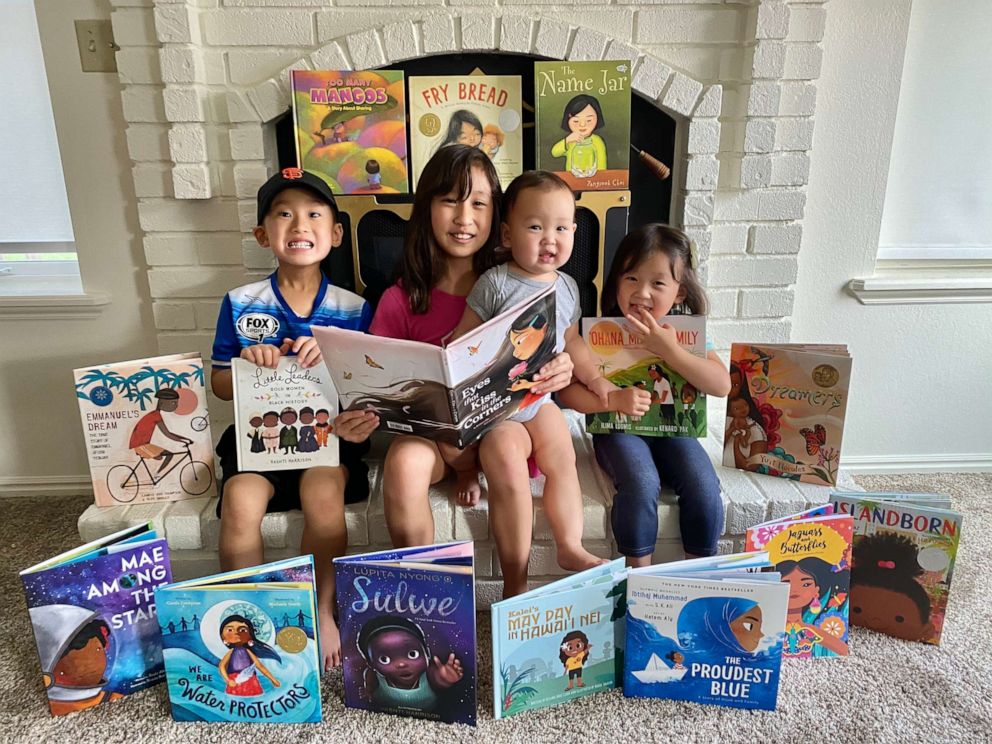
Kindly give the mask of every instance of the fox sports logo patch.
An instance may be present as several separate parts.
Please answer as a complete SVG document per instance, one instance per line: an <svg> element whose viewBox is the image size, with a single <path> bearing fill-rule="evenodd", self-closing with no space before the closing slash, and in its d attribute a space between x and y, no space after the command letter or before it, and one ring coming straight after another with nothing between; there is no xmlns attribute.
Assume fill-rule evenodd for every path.
<svg viewBox="0 0 992 744"><path fill-rule="evenodd" d="M261 343L264 338L276 335L280 327L279 321L275 318L267 314L261 313L249 313L238 318L237 327L239 334L257 343Z"/></svg>

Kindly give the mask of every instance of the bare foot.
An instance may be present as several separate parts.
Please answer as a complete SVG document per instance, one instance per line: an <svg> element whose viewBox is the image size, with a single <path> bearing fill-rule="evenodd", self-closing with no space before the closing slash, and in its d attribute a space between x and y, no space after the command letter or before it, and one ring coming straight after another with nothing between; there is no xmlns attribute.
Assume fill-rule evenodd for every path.
<svg viewBox="0 0 992 744"><path fill-rule="evenodd" d="M567 571L579 571L583 570L607 563L608 560L599 557L585 550L581 544L574 546L558 546L556 556L558 565L563 569Z"/></svg>
<svg viewBox="0 0 992 744"><path fill-rule="evenodd" d="M456 497L457 503L465 507L473 507L479 503L481 496L481 488L478 476L479 472L477 468L472 468L462 471L456 471L457 482L456 487Z"/></svg>
<svg viewBox="0 0 992 744"><path fill-rule="evenodd" d="M341 646L339 630L331 612L320 611L319 616L319 624L321 648L322 667L325 672L332 667L341 666Z"/></svg>

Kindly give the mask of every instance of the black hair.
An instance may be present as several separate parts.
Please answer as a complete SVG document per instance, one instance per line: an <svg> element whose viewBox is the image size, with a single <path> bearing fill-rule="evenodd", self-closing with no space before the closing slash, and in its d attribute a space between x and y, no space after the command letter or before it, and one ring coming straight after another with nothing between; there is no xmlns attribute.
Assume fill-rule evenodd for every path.
<svg viewBox="0 0 992 744"><path fill-rule="evenodd" d="M222 633L225 626L232 622L239 622L245 624L248 629L251 642L250 648L255 655L260 658L269 658L277 661L281 661L280 655L270 646L257 638L253 623L247 618L238 614L232 614L224 618L218 627L218 634L223 639Z"/></svg>
<svg viewBox="0 0 992 744"><path fill-rule="evenodd" d="M310 407L308 406L304 406L306 407L301 408L299 412L300 417L301 416L305 413L308 413L312 415L314 414L314 410Z"/></svg>
<svg viewBox="0 0 992 744"><path fill-rule="evenodd" d="M833 593L846 590L849 585L849 570L834 571L834 567L828 562L818 557L811 556L797 560L786 560L779 563L775 566L775 570L779 572L783 578L797 569L812 578L817 587L819 598L828 592Z"/></svg>
<svg viewBox="0 0 992 744"><path fill-rule="evenodd" d="M72 639L65 649L62 655L63 656L69 652L79 650L83 648L94 638L98 639L105 649L109 644L109 640L110 630L108 625L103 619L95 618L81 628Z"/></svg>
<svg viewBox="0 0 992 744"><path fill-rule="evenodd" d="M270 411L266 411L263 415L263 421L265 419L264 418L270 416L274 416L278 419L280 415L279 413L273 410L268 410Z"/></svg>
<svg viewBox="0 0 992 744"><path fill-rule="evenodd" d="M564 131L570 132L567 121L588 106L592 107L597 117L597 123L594 132L605 126L605 119L599 102L596 97L586 94L579 94L572 98L566 105L564 109L561 127Z"/></svg>
<svg viewBox="0 0 992 744"><path fill-rule="evenodd" d="M482 122L472 111L464 109L459 109L452 113L444 139L439 147L441 148L453 144L458 144L458 138L461 133L461 127L464 122L477 129L481 138L484 128Z"/></svg>
<svg viewBox="0 0 992 744"><path fill-rule="evenodd" d="M750 393L747 377L743 371L735 362L731 361L729 365L729 375L738 374L740 381L740 392L737 397L744 400L748 406L750 418L764 430L765 428L765 420ZM735 399L728 398L728 406L727 411L729 416L730 407L730 402Z"/></svg>
<svg viewBox="0 0 992 744"><path fill-rule="evenodd" d="M408 619L400 616L384 615L370 620L363 625L356 640L356 645L363 658L369 660L368 654L369 646L377 634L390 630L399 630L407 632L414 636L421 644L425 652L425 657L429 659L429 651L425 634L419 625Z"/></svg>
<svg viewBox="0 0 992 744"><path fill-rule="evenodd" d="M853 547L853 569L851 575L851 585L883 588L906 596L915 604L919 611L921 623L928 623L930 616L931 604L927 592L917 579L924 573L918 562L918 547L909 537L892 533L883 532L861 538Z"/></svg>
<svg viewBox="0 0 992 744"><path fill-rule="evenodd" d="M369 174L374 174L379 173L381 169L378 161L374 159L369 159L365 165L365 171Z"/></svg>
<svg viewBox="0 0 992 744"><path fill-rule="evenodd" d="M577 630L573 630L564 637L562 641L562 645L572 640L580 640L588 650L589 642L587 635L583 631ZM565 654L564 650L560 650L559 657L560 661L564 664L569 657Z"/></svg>
<svg viewBox="0 0 992 744"><path fill-rule="evenodd" d="M524 191L528 189L537 189L545 192L559 190L568 192L573 198L574 204L574 193L569 185L559 176L553 172L542 170L528 170L515 177L508 187L503 197L502 210L504 221L508 219L516 202Z"/></svg>
<svg viewBox="0 0 992 744"><path fill-rule="evenodd" d="M684 658L684 654L680 651L676 650L672 650L667 655L666 653L665 658L675 663L675 655L678 654Z"/></svg>

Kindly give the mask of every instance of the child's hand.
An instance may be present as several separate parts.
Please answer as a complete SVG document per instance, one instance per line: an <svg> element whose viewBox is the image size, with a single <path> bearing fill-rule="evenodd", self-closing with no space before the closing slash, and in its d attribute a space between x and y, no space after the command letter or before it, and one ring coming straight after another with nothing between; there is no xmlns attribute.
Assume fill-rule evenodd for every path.
<svg viewBox="0 0 992 744"><path fill-rule="evenodd" d="M270 344L258 344L244 348L241 352L240 357L258 366L272 368L277 367L280 358L289 348L288 342L284 342L280 348Z"/></svg>
<svg viewBox="0 0 992 744"><path fill-rule="evenodd" d="M436 679L440 686L445 687L449 687L459 681L462 677L464 672L461 663L453 652L450 653L446 662L442 664L441 660L436 656L433 657L433 661Z"/></svg>
<svg viewBox="0 0 992 744"><path fill-rule="evenodd" d="M538 374L533 376L533 381L540 384L532 386L532 393L539 395L558 391L570 384L574 367L574 363L567 352L561 352L539 370Z"/></svg>
<svg viewBox="0 0 992 744"><path fill-rule="evenodd" d="M626 318L632 325L636 331L644 335L644 344L647 349L657 355L663 361L670 360L674 354L680 347L674 328L667 323L659 324L649 311L642 307L638 307L638 317L628 314Z"/></svg>
<svg viewBox="0 0 992 744"><path fill-rule="evenodd" d="M609 408L610 404L610 394L621 389L603 376L599 376L585 385L588 389L599 397L601 404L605 407Z"/></svg>
<svg viewBox="0 0 992 744"><path fill-rule="evenodd" d="M357 443L363 442L378 428L380 421L379 416L371 411L344 411L334 419L332 426L332 432L340 438L350 442Z"/></svg>
<svg viewBox="0 0 992 744"><path fill-rule="evenodd" d="M284 341L283 346L286 350L281 353L285 354L291 350L296 356L297 361L302 368L309 368L321 362L322 356L316 341L313 337L301 336L292 341L288 339Z"/></svg>
<svg viewBox="0 0 992 744"><path fill-rule="evenodd" d="M646 414L651 404L651 396L649 392L635 387L631 387L617 390L609 394L609 409L634 417L639 418Z"/></svg>

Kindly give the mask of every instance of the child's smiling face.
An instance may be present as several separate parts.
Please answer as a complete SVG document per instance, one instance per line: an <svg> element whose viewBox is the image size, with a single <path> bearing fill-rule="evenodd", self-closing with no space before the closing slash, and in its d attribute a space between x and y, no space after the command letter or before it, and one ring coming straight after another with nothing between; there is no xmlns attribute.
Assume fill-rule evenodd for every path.
<svg viewBox="0 0 992 744"><path fill-rule="evenodd" d="M647 311L655 320L659 320L669 312L675 304L684 300L684 292L672 272L671 262L667 256L660 252L655 252L619 276L617 290L617 303L622 314L640 319L640 310Z"/></svg>
<svg viewBox="0 0 992 744"><path fill-rule="evenodd" d="M434 197L431 203L431 218L432 236L438 248L451 258L468 258L478 252L489 241L494 207L492 188L483 170L475 165L470 172L471 179L468 198L461 201L461 195L455 192Z"/></svg>
<svg viewBox="0 0 992 744"><path fill-rule="evenodd" d="M307 189L287 188L275 197L262 225L255 228L254 233L259 245L271 249L279 263L297 267L304 267L318 264L328 255L332 248L340 245L343 235L342 225L336 221L333 208Z"/></svg>
<svg viewBox="0 0 992 744"><path fill-rule="evenodd" d="M501 228L503 244L510 248L514 264L525 273L540 278L553 277L557 269L565 264L571 256L574 243L575 224L575 201L571 191L563 188L527 188L520 191L519 195Z"/></svg>
<svg viewBox="0 0 992 744"><path fill-rule="evenodd" d="M790 584L788 604L788 610L800 610L808 605L819 596L819 590L813 577L796 567L785 579Z"/></svg>
<svg viewBox="0 0 992 744"><path fill-rule="evenodd" d="M586 648L586 644L579 638L575 638L564 642L561 645L562 652L569 657L573 657L583 652Z"/></svg>
<svg viewBox="0 0 992 744"><path fill-rule="evenodd" d="M573 115L568 120L568 126L571 131L581 136L583 139L589 137L595 130L598 120L596 113L592 105L586 105L585 107Z"/></svg>

